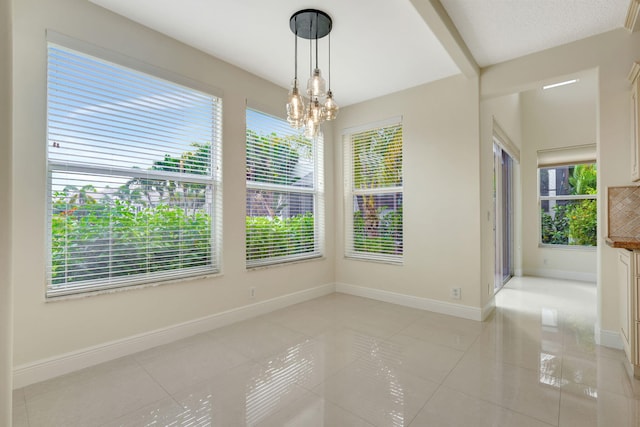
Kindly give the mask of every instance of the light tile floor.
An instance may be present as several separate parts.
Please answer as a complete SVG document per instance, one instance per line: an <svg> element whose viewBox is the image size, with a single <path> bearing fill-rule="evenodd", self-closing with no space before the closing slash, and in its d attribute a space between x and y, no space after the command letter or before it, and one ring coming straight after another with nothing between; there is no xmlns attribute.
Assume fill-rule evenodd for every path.
<svg viewBox="0 0 640 427"><path fill-rule="evenodd" d="M497 296L497 309L488 321L481 323L341 294L334 294L299 304L270 314L17 390L14 394L14 427L71 426L388 426L640 426L640 382L630 380L623 367L623 352L597 346L594 342L596 286L578 282L516 277Z"/></svg>

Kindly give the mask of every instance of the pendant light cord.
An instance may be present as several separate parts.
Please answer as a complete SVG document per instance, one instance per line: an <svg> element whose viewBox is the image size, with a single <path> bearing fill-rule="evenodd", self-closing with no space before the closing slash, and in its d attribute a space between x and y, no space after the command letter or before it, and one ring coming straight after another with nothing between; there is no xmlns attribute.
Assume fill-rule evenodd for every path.
<svg viewBox="0 0 640 427"><path fill-rule="evenodd" d="M312 51L313 53L312 46L312 39L313 38L309 37L310 48L309 52L310 54L309 58L310 62L310 78L313 74L312 57ZM310 20L310 26L309 35L311 35L312 31L312 23Z"/></svg>
<svg viewBox="0 0 640 427"><path fill-rule="evenodd" d="M298 40L298 31L297 22L297 18L298 17L294 18L295 33L295 40L294 44L295 48L295 56L294 54L295 62L295 67L294 78L297 82L297 78L298 60L297 58L298 54L298 46L297 48Z"/></svg>
<svg viewBox="0 0 640 427"><path fill-rule="evenodd" d="M328 87L329 91L331 91L331 35L329 31L328 38Z"/></svg>
<svg viewBox="0 0 640 427"><path fill-rule="evenodd" d="M318 67L318 34L319 22L318 13L316 13L316 30L315 35L316 59L316 70Z"/></svg>

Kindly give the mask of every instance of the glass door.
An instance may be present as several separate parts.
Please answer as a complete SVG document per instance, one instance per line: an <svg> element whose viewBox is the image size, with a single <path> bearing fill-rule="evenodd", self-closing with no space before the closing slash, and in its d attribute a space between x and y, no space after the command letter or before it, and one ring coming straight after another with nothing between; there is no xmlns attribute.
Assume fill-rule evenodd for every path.
<svg viewBox="0 0 640 427"><path fill-rule="evenodd" d="M509 154L494 142L494 212L495 262L494 291L497 292L513 275L513 236L514 232L513 205L513 160Z"/></svg>

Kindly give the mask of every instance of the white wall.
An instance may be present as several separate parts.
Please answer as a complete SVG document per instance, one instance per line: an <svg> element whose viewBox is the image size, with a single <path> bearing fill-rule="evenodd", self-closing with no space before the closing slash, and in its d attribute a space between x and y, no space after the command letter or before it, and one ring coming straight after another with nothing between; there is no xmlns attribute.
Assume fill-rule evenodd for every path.
<svg viewBox="0 0 640 427"><path fill-rule="evenodd" d="M536 276L595 281L597 272L596 263L596 249L539 247L539 206L537 200L538 185L537 164L537 150L543 150L589 144L595 144L597 135L597 107L598 77L595 69L573 75L580 80L575 84L544 90L540 87L522 93L523 140L522 165L523 224L537 224L536 227L525 227L523 231L523 274Z"/></svg>
<svg viewBox="0 0 640 427"><path fill-rule="evenodd" d="M327 215L326 233L329 237L325 258L291 265L246 271L244 257L245 191L245 109L247 97L252 105L264 105L269 111L283 114L287 91L246 72L123 18L84 0L21 0L14 3L15 74L14 79L13 205L13 244L15 288L15 364L18 368L51 358L156 330L258 302L332 283L334 279L333 228L332 215ZM103 47L219 89L223 95L224 275L217 277L53 302L46 302L44 296L45 277L46 123L46 33L48 29ZM325 163L327 207L333 206L333 169L330 161ZM325 155L328 160L333 157L330 131L326 141ZM257 287L255 299L249 300L248 287Z"/></svg>
<svg viewBox="0 0 640 427"><path fill-rule="evenodd" d="M479 313L480 303L480 279L479 177L478 146L479 118L478 80L456 76L352 106L343 109L334 126L336 182L336 281L369 289L397 293L409 296L472 307ZM341 133L344 129L383 120L395 116L403 116L404 171L404 262L402 266L348 259L344 258L343 207L344 201ZM449 293L452 287L462 287L462 300L452 300Z"/></svg>
<svg viewBox="0 0 640 427"><path fill-rule="evenodd" d="M640 57L640 32L630 34L626 30L620 29L600 35L496 65L483 70L481 81L481 95L487 98L529 90L539 84L578 72L596 68L598 72L597 112L599 116L597 127L598 159L600 195L610 186L630 184L629 158L630 130L630 83L626 80L632 63ZM603 330L598 338L607 343L607 337L617 336L618 324L618 310L616 280L616 251L606 246L602 237L606 235L607 224L606 201L601 196L598 203L599 238L597 251L598 279L599 328ZM489 164L483 163L483 168L489 168Z"/></svg>
<svg viewBox="0 0 640 427"><path fill-rule="evenodd" d="M495 209L493 200L494 184L494 167L493 144L494 122L498 124L517 148L521 150L522 145L521 102L519 93L505 95L481 100L480 105L480 181L481 205L480 209L482 245L481 253L482 261L481 283L482 307L491 306L493 302L495 261L495 246L494 223ZM518 272L522 271L522 240L520 167L514 163L514 270Z"/></svg>
<svg viewBox="0 0 640 427"><path fill-rule="evenodd" d="M11 266L11 139L11 68L12 64L11 53L11 0L0 0L0 183L0 248L0 425L11 426L12 392L12 332L13 326Z"/></svg>

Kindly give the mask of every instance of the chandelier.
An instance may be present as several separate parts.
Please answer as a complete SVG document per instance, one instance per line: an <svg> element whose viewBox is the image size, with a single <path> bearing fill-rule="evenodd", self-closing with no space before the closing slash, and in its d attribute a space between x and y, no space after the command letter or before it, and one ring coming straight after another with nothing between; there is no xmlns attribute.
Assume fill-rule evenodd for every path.
<svg viewBox="0 0 640 427"><path fill-rule="evenodd" d="M290 19L290 28L295 36L295 65L294 78L288 98L287 109L287 120L294 129L304 129L305 136L313 138L318 136L321 124L325 121L335 119L339 108L335 101L331 90L330 49L330 34L332 27L332 21L328 14L322 11L314 9L304 9L293 14ZM298 67L298 49L297 45L299 37L309 40L310 70L310 77L307 84L306 97L300 93L297 71ZM318 65L318 40L329 35L328 91L326 89L326 84ZM312 64L312 44L315 40L315 68Z"/></svg>

